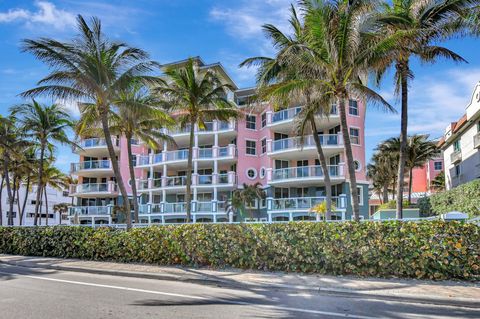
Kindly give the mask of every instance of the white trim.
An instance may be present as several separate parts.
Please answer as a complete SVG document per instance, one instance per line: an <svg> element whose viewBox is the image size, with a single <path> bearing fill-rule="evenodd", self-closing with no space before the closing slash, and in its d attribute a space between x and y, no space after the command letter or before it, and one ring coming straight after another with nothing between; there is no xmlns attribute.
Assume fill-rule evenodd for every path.
<svg viewBox="0 0 480 319"><path fill-rule="evenodd" d="M249 138L246 138L244 139L245 143L245 155L247 156L258 157L258 140ZM249 154L247 151L248 147L247 146L247 141L250 141L255 143L255 154Z"/></svg>
<svg viewBox="0 0 480 319"><path fill-rule="evenodd" d="M348 128L349 137L351 145L360 146L361 146L361 128L356 126L348 126L349 130ZM354 143L352 142L352 138L351 138L352 136L350 132L350 130L351 128L359 130L358 131L358 139L359 143Z"/></svg>
<svg viewBox="0 0 480 319"><path fill-rule="evenodd" d="M361 185L357 185L357 192L358 192L360 188L359 197L359 205L363 206L364 205L363 190L363 186Z"/></svg>
<svg viewBox="0 0 480 319"><path fill-rule="evenodd" d="M263 165L260 169L259 175L260 179L264 179L266 176L266 169ZM262 173L263 170L263 175Z"/></svg>

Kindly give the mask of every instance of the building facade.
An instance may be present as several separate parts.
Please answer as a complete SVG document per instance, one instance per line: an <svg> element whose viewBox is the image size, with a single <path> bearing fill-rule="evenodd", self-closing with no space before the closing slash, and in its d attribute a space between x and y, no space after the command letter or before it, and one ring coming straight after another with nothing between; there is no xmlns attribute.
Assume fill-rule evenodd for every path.
<svg viewBox="0 0 480 319"><path fill-rule="evenodd" d="M238 221L240 217L227 212L228 202L234 190L243 186L259 183L266 193L266 199L249 204L249 220L262 221L279 221L315 219L310 209L325 199L325 184L312 135L306 136L303 143L295 136L294 118L300 109L298 105L289 105L277 111L268 103L250 104L256 89L236 89L228 94L228 98L238 106L240 114L237 119L226 122L212 121L203 128L195 127L195 136L193 148L192 203L192 219L197 222L217 222ZM135 182L139 193L140 223L184 223L186 216L185 191L189 136L189 129L169 131L176 143L175 148L165 143L161 150L152 151L140 142L134 145L136 180L130 182L125 138L115 136L113 140L127 190L131 194L130 184ZM70 218L78 218L81 223L103 223L120 222L114 212L116 206L121 204L105 141L100 138L89 138L81 141L82 149L75 150L81 161L72 165L72 174L78 176L79 184L71 186L71 192L75 199L75 206L70 209ZM328 163L336 210L333 219L351 219L352 213L343 139L340 130L340 121L336 106L332 104L331 113L328 117L316 117L317 128ZM351 100L347 112L347 121L351 137L362 218L368 218L368 185L365 174L365 148L364 133L365 105L363 101ZM207 65L199 58L195 58L199 69L213 69L235 88L235 84L219 63Z"/></svg>
<svg viewBox="0 0 480 319"><path fill-rule="evenodd" d="M47 211L45 205L48 202L48 225L69 224L71 221L67 212L61 215L53 210L55 205L64 203L70 205L72 201L67 191L47 187L47 202L43 196L39 216L39 225L45 225L47 221ZM21 224L24 225L30 226L34 224L34 220L36 201L36 189L35 185L26 195L26 188L22 185L19 190L19 196L14 199L13 214L14 225L20 225L20 211L22 210L25 197L27 194L23 219ZM8 225L8 215L9 205L7 191L5 186L2 191L1 203L2 207L2 225Z"/></svg>
<svg viewBox="0 0 480 319"><path fill-rule="evenodd" d="M475 86L470 103L467 105L465 114L456 122L452 122L446 127L444 135L439 144L444 153L446 188L450 189L457 186L480 178L480 86L480 82Z"/></svg>

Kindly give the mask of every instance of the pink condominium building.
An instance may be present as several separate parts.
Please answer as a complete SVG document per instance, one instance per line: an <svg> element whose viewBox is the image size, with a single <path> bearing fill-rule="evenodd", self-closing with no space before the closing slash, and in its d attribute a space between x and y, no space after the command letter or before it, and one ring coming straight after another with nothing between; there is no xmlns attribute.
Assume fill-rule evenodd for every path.
<svg viewBox="0 0 480 319"><path fill-rule="evenodd" d="M249 101L255 92L254 88L228 91L228 98L236 104L241 112L238 119L227 122L212 121L203 130L196 127L193 151L192 202L192 219L197 222L219 222L238 221L242 217L229 214L227 204L234 189L259 182L265 190L266 199L249 204L249 220L262 221L286 221L316 219L309 209L325 199L325 187L323 175L312 136L306 136L302 146L295 134L294 118L300 108L296 105L286 105L280 110L275 110L268 102L256 103L253 107ZM139 141L134 141L133 151L136 157L135 165L136 181L131 181L129 177L126 138L114 137L115 149L120 163L122 176L131 196L130 184L135 182L139 191L140 223L184 223L186 216L185 198L189 135L189 129L168 131L178 144L173 148L165 143L161 150L152 151ZM70 192L75 204L70 210L70 217L84 224L121 223L121 218L115 214L115 207L122 202L115 180L105 141L101 138L88 138L81 140L82 149L74 150L79 156L79 162L71 165L71 174L78 176L79 184L71 186ZM340 128L340 120L336 106L332 105L330 117L317 117L318 131L328 163L336 209L333 219L352 219L348 174L345 163L345 150ZM350 100L347 112L347 118L355 162L361 214L362 218L368 218L368 185L365 174L365 150L364 131L365 105L363 101ZM199 70L213 69L236 88L235 84L220 63L205 64L198 56L195 60ZM184 61L172 63L180 66Z"/></svg>

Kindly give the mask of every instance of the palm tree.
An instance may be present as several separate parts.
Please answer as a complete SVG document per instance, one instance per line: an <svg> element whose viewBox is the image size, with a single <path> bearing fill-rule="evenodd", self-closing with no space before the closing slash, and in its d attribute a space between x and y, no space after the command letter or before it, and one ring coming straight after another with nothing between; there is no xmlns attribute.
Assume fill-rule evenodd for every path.
<svg viewBox="0 0 480 319"><path fill-rule="evenodd" d="M59 225L63 224L62 223L62 217L64 213L68 212L68 204L66 203L57 203L59 204L55 204L53 207L54 212L58 212L59 216Z"/></svg>
<svg viewBox="0 0 480 319"><path fill-rule="evenodd" d="M304 26L300 20L294 7L292 5L290 24L295 33L291 36L285 35L276 26L269 24L263 26L264 32L272 42L273 46L277 50L275 58L259 57L250 58L241 63L240 67L258 65L257 82L259 89L259 97L269 99L276 105L287 105L293 102L303 101L303 106L300 112L296 115L295 122L296 132L300 139L301 146L308 131L312 133L323 173L326 192L326 219L331 219L332 203L332 193L329 168L323 151L315 120L317 116L329 116L331 109L331 104L323 99L323 92L319 91L324 87L319 87L315 77L322 76L310 68L310 65L315 63L310 54L303 54L300 68L298 56L302 51L296 48L301 45L308 45Z"/></svg>
<svg viewBox="0 0 480 319"><path fill-rule="evenodd" d="M227 92L234 90L231 85L223 83L216 73L212 70L200 71L195 64L193 59L189 59L183 67L168 66L164 71L166 82L155 88L163 106L167 109L178 114L175 118L180 128L184 129L189 128L190 132L186 184L186 202L187 224L191 219L191 189L193 148L194 142L195 127L196 125L201 129L205 129L205 122L216 120L226 121L237 116L237 111L234 104L227 99Z"/></svg>
<svg viewBox="0 0 480 319"><path fill-rule="evenodd" d="M408 193L408 203L412 202L411 201L413 174L413 169L416 168L422 167L431 159L438 156L439 151L435 144L437 143L428 140L428 135L414 135L408 137L405 152L406 158L404 170L409 172ZM397 153L400 157L401 145L401 138L394 137L396 138L391 138L382 143L379 147L383 152ZM397 188L400 183L397 182ZM397 202L400 200L397 196ZM403 188L404 182L401 184Z"/></svg>
<svg viewBox="0 0 480 319"><path fill-rule="evenodd" d="M69 42L61 42L53 39L23 40L23 51L32 52L37 58L45 63L52 69L51 73L38 82L39 87L27 91L21 94L27 97L41 95L48 95L61 100L80 100L84 103L94 104L96 108L96 114L100 121L116 180L123 199L124 211L130 212L130 205L112 141L108 120L113 101L117 99L117 94L135 79L147 82L159 82L156 77L148 76L147 73L153 70L157 64L149 60L149 55L144 51L121 42L111 41L102 33L101 21L97 18L92 18L90 26L80 14L77 18L78 35ZM127 228L131 228L131 215L127 212Z"/></svg>
<svg viewBox="0 0 480 319"><path fill-rule="evenodd" d="M389 188L390 188L396 179L396 170L395 168L398 163L398 154L396 153L378 151L377 148L377 152L373 155L371 163L367 165L367 174L368 178L372 181L373 187L377 194L381 195L381 203L387 203L388 201Z"/></svg>
<svg viewBox="0 0 480 319"><path fill-rule="evenodd" d="M25 147L30 145L30 143L24 139L24 132L18 127L16 118L11 115L8 117L4 117L0 116L0 154L1 154L3 170L2 177L5 181L9 205L7 225L13 225L13 216L14 194L12 191L12 185L13 185L10 174L12 166L12 161L17 159L23 156L23 151ZM2 221L0 216L0 225Z"/></svg>
<svg viewBox="0 0 480 319"><path fill-rule="evenodd" d="M359 203L355 169L346 112L349 99L353 97L378 104L388 111L393 111L392 107L379 95L367 86L365 76L369 70L374 56L371 51L373 47L370 35L365 32L370 29L371 22L369 16L375 8L373 1L364 0L360 1L342 0L327 1L315 0L300 1L300 8L304 14L306 36L307 42L298 44L293 47L296 51L290 58L292 64L297 64L302 71L309 74L308 80L311 82L315 81L317 90L321 94L324 106L336 104L339 112L341 127L345 148L345 154L349 179L351 200L354 220L359 220Z"/></svg>
<svg viewBox="0 0 480 319"><path fill-rule="evenodd" d="M378 45L377 57L378 79L393 64L395 68L395 76L396 92L400 92L401 100L401 119L400 142L400 152L398 168L397 189L397 218L402 219L403 180L404 181L408 134L407 130L408 124L408 91L409 81L414 77L410 65L411 57L417 57L423 62L433 63L439 58L447 58L457 62L465 61L462 57L447 48L439 46L438 43L458 34L469 24L464 20L474 5L478 5L478 1L462 0L395 0L391 2L383 2L383 10L378 20L383 30L376 35L382 38Z"/></svg>
<svg viewBox="0 0 480 319"><path fill-rule="evenodd" d="M43 179L46 156L53 157L54 143L71 145L75 145L67 135L67 130L73 128L74 124L70 118L70 116L64 108L55 104L49 106L40 104L34 100L30 103L16 106L11 108L12 115L19 116L19 121L22 125L25 131L26 136L38 145L39 151L38 174L38 179L36 200L34 222L36 226L38 222L38 213L42 194L43 184Z"/></svg>
<svg viewBox="0 0 480 319"><path fill-rule="evenodd" d="M48 227L48 201L47 186L57 190L64 190L67 186L67 176L57 168L51 164L53 162L46 162L44 169L43 179L41 183L36 183L43 185L43 189L45 202L46 216L46 224Z"/></svg>
<svg viewBox="0 0 480 319"><path fill-rule="evenodd" d="M69 185L77 185L78 183L78 179L75 178L71 175L67 175L66 180L66 184ZM71 206L75 205L74 204L74 198L75 197L71 196Z"/></svg>
<svg viewBox="0 0 480 319"><path fill-rule="evenodd" d="M244 183L241 189L237 189L233 191L232 196L227 206L226 211L230 214L236 213L239 219L239 221L243 221L245 219L247 210L247 205L254 203L257 200L263 200L266 196L265 192L262 187L262 184L257 182L257 183L250 185Z"/></svg>
<svg viewBox="0 0 480 319"><path fill-rule="evenodd" d="M135 180L134 161L132 149L132 139L137 138L142 141L152 149L159 149L161 144L158 142L165 141L174 144L173 138L161 131L162 128L170 128L174 126L175 122L168 114L158 107L158 102L157 98L149 94L148 89L137 82L133 82L127 89L119 93L117 99L113 101L115 109L110 116L110 131L115 134L125 136L127 143L127 148L130 178L133 198L135 223L139 223L139 212L137 196L137 190ZM86 128L94 124L93 130L96 128L95 122L89 122L92 117L85 114L88 112L94 112L94 107L86 106L82 108L82 120L78 123L80 127ZM88 123L84 123L84 121L89 121Z"/></svg>

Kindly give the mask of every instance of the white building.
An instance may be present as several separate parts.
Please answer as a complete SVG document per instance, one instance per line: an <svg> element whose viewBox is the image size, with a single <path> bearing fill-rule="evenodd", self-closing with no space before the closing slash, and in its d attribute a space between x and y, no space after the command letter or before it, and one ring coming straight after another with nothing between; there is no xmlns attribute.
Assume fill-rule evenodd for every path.
<svg viewBox="0 0 480 319"><path fill-rule="evenodd" d="M69 224L68 215L67 211L64 213L61 220L59 214L54 212L54 205L62 203L71 204L71 197L68 197L68 191L57 190L47 186L48 212L48 225L56 225L61 223L64 224ZM22 225L33 225L34 221L34 217L36 200L36 187L33 186L27 197L24 216L22 223ZM25 187L21 186L19 190L19 199L15 198L13 209L14 225L19 225L19 220L20 216L19 212L23 206L25 195ZM2 224L7 226L8 220L8 212L9 208L8 197L6 187L3 187L1 202L2 210ZM41 225L45 225L46 217L45 203L42 201L41 212Z"/></svg>
<svg viewBox="0 0 480 319"><path fill-rule="evenodd" d="M446 188L450 189L457 186L480 178L480 82L478 82L475 87L470 103L467 105L465 114L457 122L453 122L448 125L445 131L444 137L440 140L439 145L444 152L444 157L446 184Z"/></svg>

